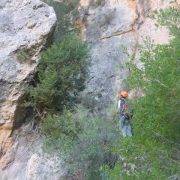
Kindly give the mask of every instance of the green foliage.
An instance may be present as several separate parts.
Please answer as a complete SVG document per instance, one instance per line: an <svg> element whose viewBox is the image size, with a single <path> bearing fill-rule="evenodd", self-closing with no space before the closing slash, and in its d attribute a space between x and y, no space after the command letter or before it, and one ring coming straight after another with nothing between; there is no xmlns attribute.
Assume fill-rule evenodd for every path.
<svg viewBox="0 0 180 180"><path fill-rule="evenodd" d="M38 83L34 87L30 88L29 93L28 103L35 107L36 110L40 112L51 111L51 112L62 111L64 106L73 108L76 102L79 92L84 89L84 83L87 77L87 68L88 64L87 61L87 57L88 49L86 44L82 42L75 32L73 28L73 22L72 20L73 14L77 9L78 0L74 1L69 0L67 1L57 2L49 0L44 1L54 7L58 20L56 29L54 34L53 41L53 45L43 52L40 61L39 65L37 69L37 74L36 78Z"/></svg>
<svg viewBox="0 0 180 180"><path fill-rule="evenodd" d="M16 56L17 58L20 62L21 63L28 63L26 62L30 63L33 63L32 57L36 54L37 50L35 46L34 46L30 48L24 47L20 49L16 52Z"/></svg>
<svg viewBox="0 0 180 180"><path fill-rule="evenodd" d="M17 59L21 62L25 62L30 59L30 55L29 55L27 50L23 49L18 52L17 53Z"/></svg>
<svg viewBox="0 0 180 180"><path fill-rule="evenodd" d="M174 32L172 31L176 29L177 30L178 30L177 25L180 24L180 12L178 8L177 9L172 7L170 8L169 8L165 10L160 10L160 12L157 12L155 15L155 17L160 25L167 26L169 27L173 34ZM165 17L167 18L164 18Z"/></svg>
<svg viewBox="0 0 180 180"><path fill-rule="evenodd" d="M96 178L96 179L100 177L99 170L102 164L106 164L109 166L113 166L117 158L115 155L111 154L109 148L114 145L120 137L119 130L116 126L116 121L112 122L111 120L89 115L88 111L81 107L77 107L76 111L72 112L65 110L62 115L52 117L52 116L45 118L42 129L46 137L46 149L50 151L56 149L67 164L66 164L69 168L69 172L73 174L78 171L83 171L84 175L89 179Z"/></svg>
<svg viewBox="0 0 180 180"><path fill-rule="evenodd" d="M86 60L87 56L87 48L86 44L81 41L76 35L71 34L64 38L62 42L53 45L44 52L43 51L38 69L38 78L39 82L36 87L35 87L30 90L30 94L31 100L37 109L42 110L57 111L61 111L64 106L73 107L79 92L84 89L84 83L86 79L87 75L87 66L88 64Z"/></svg>
<svg viewBox="0 0 180 180"><path fill-rule="evenodd" d="M141 89L145 95L133 101L134 108L133 125L134 136L129 139L124 139L117 144L117 146L112 148L112 151L119 154L125 158L124 162L127 166L124 169L121 162L117 163L114 169L108 169L107 167L103 167L106 175L110 179L116 178L116 177L124 179L166 179L171 176L179 173L179 161L178 154L180 146L180 128L178 106L179 92L180 88L178 75L179 69L179 62L180 52L179 54L180 43L179 28L176 26L179 21L179 12L169 9L171 10L164 10L162 14L158 16L164 26L169 24L171 32L174 37L169 45L153 45L151 42L147 41L141 51L141 55L140 59L143 64L143 68L138 68L132 61L127 65L131 69L131 73L126 82L129 82L129 87L132 88ZM134 164L135 168L130 167Z"/></svg>
<svg viewBox="0 0 180 180"><path fill-rule="evenodd" d="M78 134L81 130L80 124L78 122L73 116L73 113L66 109L64 109L63 113L60 115L48 115L43 121L42 127L42 131L46 137L46 141L45 144L47 150L50 151L54 150L59 151L63 149L64 150L68 150L69 147L72 146L73 141L77 138Z"/></svg>

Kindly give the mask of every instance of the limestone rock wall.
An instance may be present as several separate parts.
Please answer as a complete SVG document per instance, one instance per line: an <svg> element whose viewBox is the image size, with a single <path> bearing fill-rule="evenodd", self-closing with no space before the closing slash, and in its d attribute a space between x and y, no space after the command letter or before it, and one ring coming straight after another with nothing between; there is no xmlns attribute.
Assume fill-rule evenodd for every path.
<svg viewBox="0 0 180 180"><path fill-rule="evenodd" d="M128 52L136 54L138 60L138 45L143 43L144 37L149 37L157 43L167 43L169 40L169 33L167 29L158 27L155 24L156 22L148 16L155 10L161 9L171 5L172 1L152 0L104 0L98 1L94 0L80 0L81 7L80 8L81 16L80 18L84 24L82 32L82 35L87 42L89 42L91 49L90 55L91 55L90 77L87 83L87 87L84 93L85 99L92 98L89 102L85 102L87 105L93 102L95 105L97 111L105 108L115 101L117 91L126 87L122 82L129 72L125 65L128 59L123 50L127 48Z"/></svg>
<svg viewBox="0 0 180 180"><path fill-rule="evenodd" d="M52 33L55 26L56 20L56 16L53 8L48 6L44 3L38 0L0 0L0 156L3 156L6 152L12 145L12 139L10 136L12 132L14 124L21 121L25 115L22 111L20 114L18 107L20 103L21 99L23 95L23 90L27 82L31 77L37 65L38 60L38 56L41 50L46 43L47 39Z"/></svg>

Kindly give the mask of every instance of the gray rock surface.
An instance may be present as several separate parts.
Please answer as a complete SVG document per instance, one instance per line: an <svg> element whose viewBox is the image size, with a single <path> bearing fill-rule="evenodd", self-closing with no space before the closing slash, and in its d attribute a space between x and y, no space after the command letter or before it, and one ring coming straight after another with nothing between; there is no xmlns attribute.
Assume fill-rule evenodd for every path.
<svg viewBox="0 0 180 180"><path fill-rule="evenodd" d="M93 7L89 7L88 2L81 0L82 9L89 9L86 18L86 26L83 32L83 36L89 43L91 47L91 59L90 74L90 78L87 83L87 87L84 93L86 97L92 98L96 105L95 105L97 110L103 109L110 105L114 99L115 91L122 86L122 81L127 75L128 71L124 67L126 60L126 56L123 52L123 47L132 47L136 42L136 37L132 29L134 25L136 18L136 14L135 10L130 7L125 1L114 1L110 0L105 2L104 6ZM91 102L85 102L87 105ZM126 33L129 32L127 37ZM83 17L83 10L82 15Z"/></svg>
<svg viewBox="0 0 180 180"><path fill-rule="evenodd" d="M13 164L18 158L17 154L21 148L26 148L26 144L21 144L19 140L14 142L11 136L14 125L21 121L24 117L23 109L20 108L20 104L24 93L23 91L32 74L33 74L38 63L39 53L47 42L48 38L52 35L56 22L56 15L52 7L50 7L46 4L38 0L0 0L0 169L2 169L0 180L3 176L4 179L23 179L20 174L25 174L26 165L21 168L21 163ZM11 167L11 171L6 171L9 166ZM24 159L25 165L28 160ZM30 157L22 153L26 157ZM15 174L18 174L16 178Z"/></svg>
<svg viewBox="0 0 180 180"><path fill-rule="evenodd" d="M0 0L0 146L3 154L5 152L7 147L6 143L12 131L15 121L19 122L19 118L22 118L23 114L18 114L17 107L21 100L23 93L23 89L27 80L34 71L37 65L38 57L40 51L45 44L48 38L52 34L56 21L56 16L53 8L48 6L44 3L38 0Z"/></svg>
<svg viewBox="0 0 180 180"><path fill-rule="evenodd" d="M1 177L0 179L3 180L42 180L46 179L55 180L60 180L63 175L64 175L65 171L65 170L62 165L62 163L58 156L57 157L55 153L48 154L44 152L43 148L43 144L44 138L38 133L36 129L33 129L33 123L28 123L30 124L25 124L21 126L18 130L14 131L13 136L16 137L16 143L8 150L6 154L3 158L4 162L4 166L2 170L0 170Z"/></svg>
<svg viewBox="0 0 180 180"><path fill-rule="evenodd" d="M136 62L140 67L141 63L138 60L138 45L143 43L143 41L146 37L149 37L157 43L167 43L169 39L168 29L164 28L155 27L155 21L149 18L148 15L154 10L167 7L169 3L162 1L152 0L148 1L142 0L104 0L102 4L98 6L92 6L92 0L80 0L81 8L80 7L81 19L85 24L82 35L87 42L89 42L91 49L90 56L91 60L90 73L90 77L87 83L87 87L83 94L84 104L90 107L93 101L96 110L104 110L111 104L115 102L117 91L127 87L125 85L123 81L127 76L129 72L125 65L128 60L127 55L124 50L125 48L129 54L136 54Z"/></svg>

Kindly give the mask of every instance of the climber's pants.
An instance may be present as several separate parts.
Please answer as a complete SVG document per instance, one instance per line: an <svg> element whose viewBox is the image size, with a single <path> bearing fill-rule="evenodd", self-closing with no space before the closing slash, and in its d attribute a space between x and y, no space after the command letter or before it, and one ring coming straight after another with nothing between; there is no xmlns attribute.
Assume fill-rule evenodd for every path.
<svg viewBox="0 0 180 180"><path fill-rule="evenodd" d="M128 136L132 136L132 130L130 121L128 119L127 120L125 116L121 115L120 118L120 128L122 132L122 134L124 137Z"/></svg>

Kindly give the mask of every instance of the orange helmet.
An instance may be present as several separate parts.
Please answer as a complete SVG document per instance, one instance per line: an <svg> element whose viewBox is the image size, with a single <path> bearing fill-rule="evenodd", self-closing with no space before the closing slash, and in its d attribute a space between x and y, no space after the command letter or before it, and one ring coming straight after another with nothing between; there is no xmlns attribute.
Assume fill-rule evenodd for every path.
<svg viewBox="0 0 180 180"><path fill-rule="evenodd" d="M120 96L126 98L128 97L128 92L126 91L120 91Z"/></svg>

